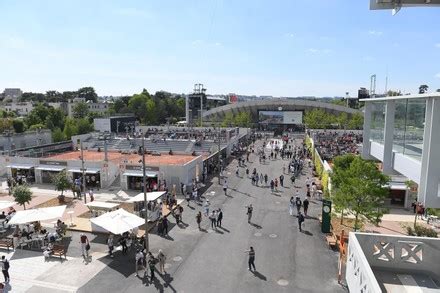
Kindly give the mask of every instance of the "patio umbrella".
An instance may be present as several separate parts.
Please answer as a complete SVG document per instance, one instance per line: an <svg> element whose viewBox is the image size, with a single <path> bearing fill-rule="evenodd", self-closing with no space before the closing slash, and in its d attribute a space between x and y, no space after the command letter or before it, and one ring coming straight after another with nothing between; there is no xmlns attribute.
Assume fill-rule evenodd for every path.
<svg viewBox="0 0 440 293"><path fill-rule="evenodd" d="M0 201L0 210L1 210L14 206L16 203L15 202L7 201Z"/></svg>
<svg viewBox="0 0 440 293"><path fill-rule="evenodd" d="M121 208L115 211L106 213L98 217L90 219L91 222L96 225L114 234L121 234L144 224L145 223L145 219L139 217L124 210L125 209L121 209Z"/></svg>
<svg viewBox="0 0 440 293"><path fill-rule="evenodd" d="M11 224L23 224L38 221L51 220L49 219L61 218L66 208L66 204L61 206L42 208L32 209L21 211L17 211L15 215L11 219L8 223Z"/></svg>

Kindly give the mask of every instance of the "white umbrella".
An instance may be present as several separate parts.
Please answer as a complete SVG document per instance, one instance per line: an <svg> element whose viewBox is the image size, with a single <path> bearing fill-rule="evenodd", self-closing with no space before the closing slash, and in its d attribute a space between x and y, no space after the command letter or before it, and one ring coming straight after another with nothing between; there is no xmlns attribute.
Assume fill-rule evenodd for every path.
<svg viewBox="0 0 440 293"><path fill-rule="evenodd" d="M14 206L16 203L15 202L7 201L0 201L0 210L1 210Z"/></svg>
<svg viewBox="0 0 440 293"><path fill-rule="evenodd" d="M98 217L89 220L94 224L101 227L106 230L114 234L121 234L144 224L145 223L145 219L139 217L124 210L125 209L121 209L121 208L115 211L106 213Z"/></svg>
<svg viewBox="0 0 440 293"><path fill-rule="evenodd" d="M11 219L7 224L23 224L38 221L51 220L49 219L61 218L66 208L66 204L61 206L42 208L32 209L21 211L17 211L15 215Z"/></svg>
<svg viewBox="0 0 440 293"><path fill-rule="evenodd" d="M157 191L153 192L147 192L147 201L154 201L163 196L163 195L167 193L164 191ZM143 202L144 200L144 195L143 193L139 193L139 194L135 196L130 198L127 202Z"/></svg>

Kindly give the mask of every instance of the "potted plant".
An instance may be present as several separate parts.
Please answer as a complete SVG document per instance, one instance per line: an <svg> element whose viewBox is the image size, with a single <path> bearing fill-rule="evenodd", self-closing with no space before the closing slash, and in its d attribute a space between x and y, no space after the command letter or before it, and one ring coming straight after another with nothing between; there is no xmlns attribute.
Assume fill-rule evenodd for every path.
<svg viewBox="0 0 440 293"><path fill-rule="evenodd" d="M71 187L71 183L70 183L65 170L63 170L56 175L54 176L52 181L55 186L55 190L60 191L61 191L61 194L57 196L60 203L64 203L65 199L64 191L70 187Z"/></svg>
<svg viewBox="0 0 440 293"><path fill-rule="evenodd" d="M12 192L16 202L20 205L23 205L25 211L25 208L26 210L25 204L30 202L32 199L32 193L30 189L27 185L19 185L15 187L14 187Z"/></svg>

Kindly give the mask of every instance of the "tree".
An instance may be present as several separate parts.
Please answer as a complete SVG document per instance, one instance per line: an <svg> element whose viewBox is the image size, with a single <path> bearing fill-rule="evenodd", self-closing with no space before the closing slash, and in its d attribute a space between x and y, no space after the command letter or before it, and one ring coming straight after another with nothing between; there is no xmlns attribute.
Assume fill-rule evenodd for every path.
<svg viewBox="0 0 440 293"><path fill-rule="evenodd" d="M71 187L71 183L70 183L65 170L64 170L60 172L52 178L52 182L55 186L55 190L57 191L61 191L61 196L63 196L63 192Z"/></svg>
<svg viewBox="0 0 440 293"><path fill-rule="evenodd" d="M77 128L76 124L74 120L70 118L67 118L65 122L64 131L63 130L65 138L65 139L69 139L72 137L70 136L76 135L78 131Z"/></svg>
<svg viewBox="0 0 440 293"><path fill-rule="evenodd" d="M387 96L400 96L402 95L400 90L398 91L389 90L387 93Z"/></svg>
<svg viewBox="0 0 440 293"><path fill-rule="evenodd" d="M55 128L52 132L52 137L54 142L57 143L55 142L60 142L65 140L65 137L63 131L59 128Z"/></svg>
<svg viewBox="0 0 440 293"><path fill-rule="evenodd" d="M419 86L419 94L423 94L427 92L429 88L429 86L424 84L423 84Z"/></svg>
<svg viewBox="0 0 440 293"><path fill-rule="evenodd" d="M13 188L13 198L14 196L16 202L20 205L23 205L25 211L26 209L26 207L24 206L32 200L32 193L30 189L27 185L18 185Z"/></svg>
<svg viewBox="0 0 440 293"><path fill-rule="evenodd" d="M73 111L73 117L77 119L85 118L89 112L89 109L87 103L83 102L79 102L74 104L72 111Z"/></svg>
<svg viewBox="0 0 440 293"><path fill-rule="evenodd" d="M149 100L149 96L147 96L143 94L136 94L129 100L128 105L128 107L131 112L135 114L136 118L140 120L141 122L145 123L147 118L147 101Z"/></svg>
<svg viewBox="0 0 440 293"><path fill-rule="evenodd" d="M47 103L48 102L59 102L62 98L62 94L60 92L51 90L53 91L46 91L46 95L45 95Z"/></svg>
<svg viewBox="0 0 440 293"><path fill-rule="evenodd" d="M78 89L77 94L77 95L79 98L83 98L87 101L97 102L97 99L98 97L93 87L85 87Z"/></svg>
<svg viewBox="0 0 440 293"><path fill-rule="evenodd" d="M45 127L45 125L41 123L39 123L37 124L31 125L29 128L30 131L34 131L44 129Z"/></svg>
<svg viewBox="0 0 440 293"><path fill-rule="evenodd" d="M76 121L76 124L77 134L85 134L93 131L93 125L90 123L89 122L87 118L83 118Z"/></svg>
<svg viewBox="0 0 440 293"><path fill-rule="evenodd" d="M383 206L383 202L389 191L385 186L389 183L390 178L378 170L374 162L364 160L357 155L350 164L349 168L345 170L341 169L339 174L338 191L339 196L343 197L343 201L346 205L347 210L355 216L354 230L359 229L359 218L363 217L372 222L378 223L383 215L384 211Z"/></svg>
<svg viewBox="0 0 440 293"><path fill-rule="evenodd" d="M364 119L363 114L359 113L358 113L352 115L348 122L348 128L351 129L362 129L363 127Z"/></svg>
<svg viewBox="0 0 440 293"><path fill-rule="evenodd" d="M20 133L24 132L25 128L25 124L24 124L23 120L19 119L15 119L13 120L12 121L12 125L14 129L14 130L16 133Z"/></svg>
<svg viewBox="0 0 440 293"><path fill-rule="evenodd" d="M44 124L46 120L46 117L49 115L50 111L49 109L52 108L47 106L42 103L38 103L29 113L26 117L25 120L26 125L30 128L32 125L39 124Z"/></svg>
<svg viewBox="0 0 440 293"><path fill-rule="evenodd" d="M343 222L344 216L344 212L347 208L349 203L348 203L346 195L340 191L340 187L343 182L345 178L345 173L349 168L356 156L352 154L346 154L348 155L339 156L335 157L333 161L333 169L331 175L330 174L332 185L332 189L335 191L331 197L336 211L341 213L341 225Z"/></svg>

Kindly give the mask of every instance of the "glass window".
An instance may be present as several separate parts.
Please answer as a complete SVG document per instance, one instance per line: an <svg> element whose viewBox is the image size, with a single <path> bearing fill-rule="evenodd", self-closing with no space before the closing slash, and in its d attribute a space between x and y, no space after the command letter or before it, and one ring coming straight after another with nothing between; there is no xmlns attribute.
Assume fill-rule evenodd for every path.
<svg viewBox="0 0 440 293"><path fill-rule="evenodd" d="M405 132L405 143L404 154L410 156L420 159L422 154L423 144L423 138L425 121L426 99L410 99L407 103L406 123Z"/></svg>
<svg viewBox="0 0 440 293"><path fill-rule="evenodd" d="M378 142L383 144L384 138L384 131L385 109L385 102L381 101L382 102L373 102L372 105L371 114L370 137L372 141Z"/></svg>
<svg viewBox="0 0 440 293"><path fill-rule="evenodd" d="M404 152L405 138L406 123L407 103L407 99L403 100L396 100L395 109L394 125L393 142L393 150L397 152L402 153Z"/></svg>

